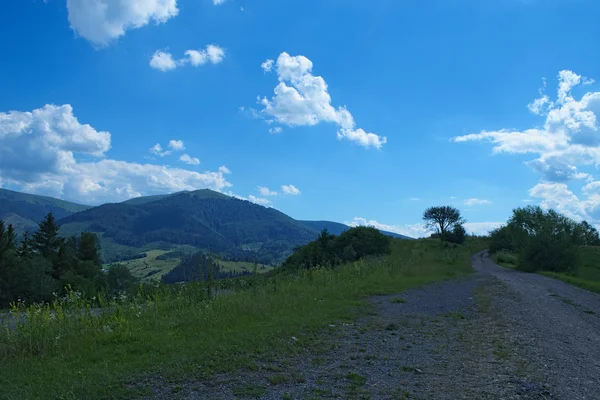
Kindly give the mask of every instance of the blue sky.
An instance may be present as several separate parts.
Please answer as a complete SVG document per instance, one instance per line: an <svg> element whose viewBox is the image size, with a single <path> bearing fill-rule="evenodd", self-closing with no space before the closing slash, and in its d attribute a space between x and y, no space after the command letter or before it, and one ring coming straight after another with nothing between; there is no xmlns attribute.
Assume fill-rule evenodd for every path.
<svg viewBox="0 0 600 400"><path fill-rule="evenodd" d="M600 162L600 132L596 115L600 115L599 54L600 42L600 4L592 0L406 0L324 0L314 1L182 0L9 0L0 15L0 43L3 53L0 68L0 186L91 204L121 201L134 196L208 187L274 207L298 219L324 219L357 224L369 223L402 233L422 235L420 216L426 206L450 204L463 210L471 231L481 232L507 219L513 208L533 203L555 208L574 218L600 223L600 181L596 164Z"/></svg>

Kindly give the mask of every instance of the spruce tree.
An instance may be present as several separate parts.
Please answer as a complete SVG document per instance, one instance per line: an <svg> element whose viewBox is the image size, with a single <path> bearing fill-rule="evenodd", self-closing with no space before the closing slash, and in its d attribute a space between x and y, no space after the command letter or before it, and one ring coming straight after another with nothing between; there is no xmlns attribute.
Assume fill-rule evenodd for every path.
<svg viewBox="0 0 600 400"><path fill-rule="evenodd" d="M101 259L99 249L99 243L98 238L95 233L85 232L80 235L77 247L77 256L79 260L84 261L89 261L101 267Z"/></svg>
<svg viewBox="0 0 600 400"><path fill-rule="evenodd" d="M30 236L29 232L25 232L21 241L21 245L18 247L17 252L19 256L20 257L24 259L28 259L32 257L33 253L32 243L32 239Z"/></svg>
<svg viewBox="0 0 600 400"><path fill-rule="evenodd" d="M33 241L32 245L35 250L44 257L52 261L56 256L60 247L64 240L58 236L59 227L56 223L55 219L52 213L49 213L39 225L39 229L33 236Z"/></svg>
<svg viewBox="0 0 600 400"><path fill-rule="evenodd" d="M39 225L39 230L33 235L32 246L37 253L52 263L53 275L56 278L60 278L62 270L64 269L64 261L63 257L59 257L59 251L65 242L64 239L58 236L59 227L56 223L55 219L52 213L49 213Z"/></svg>

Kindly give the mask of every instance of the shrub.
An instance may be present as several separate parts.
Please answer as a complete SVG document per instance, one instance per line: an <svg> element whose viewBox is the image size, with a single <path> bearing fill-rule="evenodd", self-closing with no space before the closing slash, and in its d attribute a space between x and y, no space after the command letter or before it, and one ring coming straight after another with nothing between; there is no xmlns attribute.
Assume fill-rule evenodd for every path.
<svg viewBox="0 0 600 400"><path fill-rule="evenodd" d="M512 264L516 266L518 264L518 260L516 255L507 251L498 251L496 255L496 259L498 263L508 264Z"/></svg>
<svg viewBox="0 0 600 400"><path fill-rule="evenodd" d="M121 264L115 264L110 267L107 273L106 280L109 293L114 294L121 292L126 292L131 288L137 283L137 279L132 275L129 269L125 265Z"/></svg>
<svg viewBox="0 0 600 400"><path fill-rule="evenodd" d="M325 267L331 267L339 265L346 262L352 262L370 256L390 254L391 250L391 238L383 234L377 229L370 227L355 227L344 232L339 236L331 235L325 229L315 241L297 249L283 264L283 269L310 269L318 266Z"/></svg>
<svg viewBox="0 0 600 400"><path fill-rule="evenodd" d="M573 272L576 268L578 260L578 248L572 241L571 236L565 233L561 234L554 234L551 232L541 232L534 236L529 237L526 244L521 251L517 268L522 271L531 272L542 270L554 272Z"/></svg>
<svg viewBox="0 0 600 400"><path fill-rule="evenodd" d="M587 223L578 223L552 210L544 210L537 206L530 206L515 209L506 226L494 230L491 234L491 241L489 249L491 253L499 252L504 250L519 253L519 259L517 268L523 271L533 272L542 270L556 272L573 272L577 266L578 245L595 242L597 235L597 231Z"/></svg>
<svg viewBox="0 0 600 400"><path fill-rule="evenodd" d="M490 235L490 239L489 253L496 253L504 250L509 251L513 251L512 237L508 226L502 226L504 227L497 228L491 231Z"/></svg>
<svg viewBox="0 0 600 400"><path fill-rule="evenodd" d="M466 232L465 228L461 225L459 224L455 224L452 230L444 235L444 240L449 241L447 242L458 244L462 244L465 242L466 236Z"/></svg>

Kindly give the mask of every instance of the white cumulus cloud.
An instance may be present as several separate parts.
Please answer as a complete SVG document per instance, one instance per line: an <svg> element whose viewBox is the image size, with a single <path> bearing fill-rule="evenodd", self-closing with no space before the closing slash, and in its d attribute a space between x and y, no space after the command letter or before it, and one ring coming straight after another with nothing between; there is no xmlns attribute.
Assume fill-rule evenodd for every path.
<svg viewBox="0 0 600 400"><path fill-rule="evenodd" d="M198 165L200 164L200 160L198 158L192 157L187 154L184 154L180 156L180 159L181 161L191 165Z"/></svg>
<svg viewBox="0 0 600 400"><path fill-rule="evenodd" d="M179 140L170 140L168 144L168 147L176 151L180 151L185 150L185 147L183 141Z"/></svg>
<svg viewBox="0 0 600 400"><path fill-rule="evenodd" d="M177 0L67 0L68 20L74 32L97 46L106 46L112 41L125 34L127 30L136 29L152 23L161 24L178 15Z"/></svg>
<svg viewBox="0 0 600 400"><path fill-rule="evenodd" d="M286 195L300 195L301 193L301 191L293 185L283 185L281 186L282 192Z"/></svg>
<svg viewBox="0 0 600 400"><path fill-rule="evenodd" d="M376 135L357 128L353 117L346 107L342 106L335 108L331 103L331 99L326 82L323 78L312 74L313 63L303 55L291 56L283 51L275 62L269 59L260 66L266 71L276 70L279 82L274 91L274 96L270 99L264 97L258 101L263 107L259 115L263 117L267 122L274 121L287 126L313 126L321 122L335 123L338 127L337 139L346 139L357 143L366 148L381 148L387 141L386 137Z"/></svg>
<svg viewBox="0 0 600 400"><path fill-rule="evenodd" d="M195 50L189 50L185 51L185 55L182 59L175 60L171 53L160 50L155 51L150 61L150 66L153 68L164 72L172 70L189 64L196 67L209 63L214 64L220 64L224 59L226 54L224 49L214 44L209 44L205 49Z"/></svg>
<svg viewBox="0 0 600 400"><path fill-rule="evenodd" d="M261 196L276 196L279 194L275 191L271 191L268 187L258 186L257 188Z"/></svg>
<svg viewBox="0 0 600 400"><path fill-rule="evenodd" d="M208 62L215 64L222 62L225 57L225 50L217 45L211 44L207 45L205 49L195 50L187 50L185 53L188 59L182 59L182 63L188 62L192 64L190 65L197 66L202 65Z"/></svg>
<svg viewBox="0 0 600 400"><path fill-rule="evenodd" d="M165 72L177 68L177 64L170 53L157 50L153 55L150 61L150 66L155 69Z"/></svg>
<svg viewBox="0 0 600 400"><path fill-rule="evenodd" d="M80 123L74 114L71 105L48 105L30 112L11 111L7 113L0 112L0 174L3 180L3 185L18 190L57 197L89 204L120 201L137 196L206 188L220 191L231 186L224 176L229 171L222 167L216 172L207 171L203 173L161 165L136 163L104 158L111 145L111 136L109 132L98 131L89 125ZM153 147L155 153L166 152L159 144Z"/></svg>
<svg viewBox="0 0 600 400"><path fill-rule="evenodd" d="M170 150L166 150L158 143L149 149L150 154L151 153L157 155L160 157L164 157L171 154L172 153Z"/></svg>
<svg viewBox="0 0 600 400"><path fill-rule="evenodd" d="M249 195L248 198L248 200L256 204L262 205L264 206L268 206L272 204L270 200L264 198L260 198L253 195Z"/></svg>
<svg viewBox="0 0 600 400"><path fill-rule="evenodd" d="M533 114L544 116L544 126L521 130L507 129L488 131L460 136L453 138L454 142L483 141L492 142L494 153L535 154L538 158L525 163L541 174L545 182L563 182L575 179L590 179L589 175L578 170L579 165L600 165L600 127L597 116L600 111L600 92L588 92L578 100L573 97L572 90L576 86L593 81L568 70L563 70L558 73L558 86L556 100L553 101L540 89L540 97L529 104L528 108Z"/></svg>
<svg viewBox="0 0 600 400"><path fill-rule="evenodd" d="M261 68L266 72L271 72L274 64L274 60L271 59L267 59L266 61L261 64Z"/></svg>

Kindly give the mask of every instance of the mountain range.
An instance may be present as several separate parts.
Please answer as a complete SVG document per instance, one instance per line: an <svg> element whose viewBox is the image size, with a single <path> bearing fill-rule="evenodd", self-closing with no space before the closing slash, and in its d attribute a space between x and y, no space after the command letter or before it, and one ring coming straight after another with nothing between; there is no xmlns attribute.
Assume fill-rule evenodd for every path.
<svg viewBox="0 0 600 400"><path fill-rule="evenodd" d="M64 236L75 235L86 231L95 232L100 236L105 262L112 262L136 257L140 253L152 249L196 248L210 251L228 259L244 261L258 261L264 264L280 263L296 248L315 239L319 232L324 229L337 235L350 228L344 224L328 221L305 221L297 220L273 208L264 207L245 200L235 198L208 189L134 198L120 203L109 203L94 207L53 198L0 189L0 219L15 226L16 232L34 231L39 223L49 212L53 213L61 227L60 234ZM400 238L409 238L389 232L383 233Z"/></svg>

